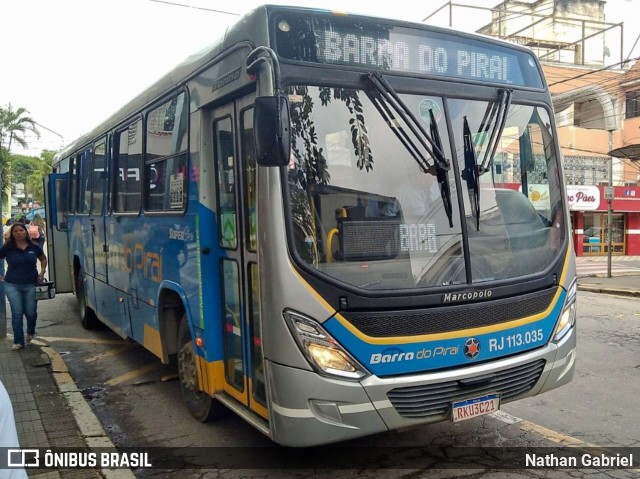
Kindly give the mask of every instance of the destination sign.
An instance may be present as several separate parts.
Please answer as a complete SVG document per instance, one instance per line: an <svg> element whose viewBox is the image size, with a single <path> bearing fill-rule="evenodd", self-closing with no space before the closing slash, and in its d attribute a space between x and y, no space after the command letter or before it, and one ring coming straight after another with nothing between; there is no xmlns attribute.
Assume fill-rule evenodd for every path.
<svg viewBox="0 0 640 479"><path fill-rule="evenodd" d="M494 43L438 31L414 29L401 26L388 26L374 20L369 22L357 19L327 17L286 20L286 27L276 28L276 47L279 55L288 59L328 64L343 65L399 72L414 73L478 81L542 88L543 84L540 72L532 54ZM276 25L284 25L281 19Z"/></svg>

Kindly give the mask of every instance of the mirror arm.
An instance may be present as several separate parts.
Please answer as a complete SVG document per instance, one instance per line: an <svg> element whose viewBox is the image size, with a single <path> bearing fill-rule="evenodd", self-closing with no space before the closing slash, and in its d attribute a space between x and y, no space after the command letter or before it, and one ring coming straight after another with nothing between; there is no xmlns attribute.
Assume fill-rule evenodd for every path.
<svg viewBox="0 0 640 479"><path fill-rule="evenodd" d="M267 61L270 65L273 73L274 83L274 88L275 96L279 98L281 94L281 78L279 61L276 54L270 47L260 46L255 49L247 56L246 63L246 69L248 73L257 75L257 65L262 62ZM282 139L283 134L281 121L278 121L278 131L277 133L278 139ZM280 106L280 101L276 101L276 118L280 119L281 115Z"/></svg>

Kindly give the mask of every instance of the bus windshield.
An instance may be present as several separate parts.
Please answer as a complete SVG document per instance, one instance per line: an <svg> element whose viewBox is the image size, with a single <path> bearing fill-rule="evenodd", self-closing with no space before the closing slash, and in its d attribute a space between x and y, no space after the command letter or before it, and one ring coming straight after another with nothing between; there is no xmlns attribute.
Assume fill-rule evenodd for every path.
<svg viewBox="0 0 640 479"><path fill-rule="evenodd" d="M395 290L492 281L526 276L546 269L561 250L564 240L564 217L560 184L561 180L547 111L539 107L511 103L504 114L492 114L502 97L497 94L495 102L460 100L413 94L399 94L404 107L413 114L427 131L437 132L444 155L452 163L447 180L453 205L450 221L445 207L435 161L427 152L419 156L412 151L422 141L398 118L386 114L369 91L329 87L298 85L289 88L292 131L292 155L287 171L287 202L295 257L313 269L339 281L366 290ZM465 168L484 168L483 174L475 174L477 194L463 178L456 183L454 175L465 177ZM465 120L473 149L476 165L469 165L469 147L464 148ZM447 127L444 103L450 116L451 132ZM463 203L464 219L460 218L459 197ZM500 118L506 118L498 128L493 125ZM451 134L457 151L451 151ZM467 231L467 242L463 241L463 231ZM465 255L465 242L470 252Z"/></svg>

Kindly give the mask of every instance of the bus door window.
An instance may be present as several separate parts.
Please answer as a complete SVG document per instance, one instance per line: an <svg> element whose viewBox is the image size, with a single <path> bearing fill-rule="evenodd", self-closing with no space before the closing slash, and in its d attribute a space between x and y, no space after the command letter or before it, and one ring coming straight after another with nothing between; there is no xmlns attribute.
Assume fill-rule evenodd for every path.
<svg viewBox="0 0 640 479"><path fill-rule="evenodd" d="M237 232L235 185L234 159L233 131L231 117L226 117L214 122L214 130L215 152L219 214L218 230L220 247L229 249L237 249Z"/></svg>
<svg viewBox="0 0 640 479"><path fill-rule="evenodd" d="M59 231L66 231L68 228L68 186L67 188L68 180L65 178L60 178L55 180L55 195L56 217L56 226Z"/></svg>
<svg viewBox="0 0 640 479"><path fill-rule="evenodd" d="M244 369L242 339L242 323L240 286L238 264L235 260L223 259L221 263L221 270L223 289L223 307L224 329L223 333L224 363L225 381L239 391L244 391Z"/></svg>
<svg viewBox="0 0 640 479"><path fill-rule="evenodd" d="M249 333L250 337L249 350L251 377L250 389L251 399L266 407L266 393L261 334L259 269L257 259L257 225L256 221L257 205L257 171L253 145L253 108L248 108L242 112L241 121L241 147L242 163L244 171L244 200L245 222L244 220L246 246L248 310Z"/></svg>
<svg viewBox="0 0 640 479"><path fill-rule="evenodd" d="M257 181L257 168L254 155L253 142L253 108L244 111L242 117L241 144L243 159L242 163L244 170L244 176L245 188L244 192L245 202L245 230L246 244L249 251L256 252L257 247L256 232Z"/></svg>

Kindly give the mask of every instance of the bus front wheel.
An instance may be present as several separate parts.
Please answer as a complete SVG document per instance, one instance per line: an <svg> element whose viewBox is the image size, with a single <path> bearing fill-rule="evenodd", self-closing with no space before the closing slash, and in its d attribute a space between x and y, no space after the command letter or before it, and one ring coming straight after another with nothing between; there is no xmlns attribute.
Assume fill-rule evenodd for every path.
<svg viewBox="0 0 640 479"><path fill-rule="evenodd" d="M197 356L191 336L187 319L184 315L180 323L178 338L180 347L177 360L181 392L191 415L201 422L205 422L222 417L227 413L226 407L216 400L206 392L202 391L199 385L197 365Z"/></svg>
<svg viewBox="0 0 640 479"><path fill-rule="evenodd" d="M85 284L84 283L84 276L82 271L79 270L76 279L76 292L78 309L78 313L82 326L86 329L95 329L98 325L98 320L94 311L87 305Z"/></svg>

